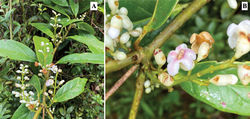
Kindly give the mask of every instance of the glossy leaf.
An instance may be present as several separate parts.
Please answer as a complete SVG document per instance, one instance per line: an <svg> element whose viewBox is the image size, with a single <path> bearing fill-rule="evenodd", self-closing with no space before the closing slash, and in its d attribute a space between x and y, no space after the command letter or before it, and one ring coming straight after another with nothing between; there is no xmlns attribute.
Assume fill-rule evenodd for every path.
<svg viewBox="0 0 250 119"><path fill-rule="evenodd" d="M64 27L76 22L83 22L83 20L77 19L72 19L65 18L61 19L61 21L59 22L62 26L63 24L63 28Z"/></svg>
<svg viewBox="0 0 250 119"><path fill-rule="evenodd" d="M37 36L34 36L33 38L35 46L35 49L37 56L38 61L40 62L42 66L46 66L47 64L51 64L53 59L53 46L51 42L46 38ZM46 49L49 48L49 50Z"/></svg>
<svg viewBox="0 0 250 119"><path fill-rule="evenodd" d="M35 54L30 48L23 44L13 40L0 40L0 56L12 59L13 60L25 61L34 62L36 61L36 56Z"/></svg>
<svg viewBox="0 0 250 119"><path fill-rule="evenodd" d="M29 84L30 84L35 87L36 90L39 95L41 92L41 86L39 78L37 75L33 75L30 81L29 80Z"/></svg>
<svg viewBox="0 0 250 119"><path fill-rule="evenodd" d="M51 0L52 2L60 6L62 6L67 7L68 5L68 4L67 0Z"/></svg>
<svg viewBox="0 0 250 119"><path fill-rule="evenodd" d="M158 2L157 2L155 7L156 7L155 11L154 12L154 18L151 20L153 21L151 25L152 30L153 29L157 29L165 23L173 10L178 2L178 0L158 0Z"/></svg>
<svg viewBox="0 0 250 119"><path fill-rule="evenodd" d="M36 112L31 112L26 106L25 108L25 104L21 104L18 108L13 115L11 119L33 119L33 117L35 113Z"/></svg>
<svg viewBox="0 0 250 119"><path fill-rule="evenodd" d="M84 90L85 85L87 81L87 79L86 78L82 78L78 77L74 79L70 81L69 81L65 84L57 91L55 96L54 98L54 102L61 102L69 100L81 94Z"/></svg>
<svg viewBox="0 0 250 119"><path fill-rule="evenodd" d="M129 18L134 22L142 20L146 18L152 17L152 13L153 14L156 1L157 0L121 0L123 1L119 1L119 6L125 7L127 8L129 12L128 13Z"/></svg>
<svg viewBox="0 0 250 119"><path fill-rule="evenodd" d="M83 35L79 36L81 35L70 36L67 38L73 39L79 42L83 43L87 45L91 51L92 52L96 54L103 54L104 52L104 43L98 40L94 35L89 34L85 34Z"/></svg>
<svg viewBox="0 0 250 119"><path fill-rule="evenodd" d="M48 24L42 23L31 23L31 25L44 33L50 37L54 39L54 35L52 31L50 30L50 26Z"/></svg>
<svg viewBox="0 0 250 119"><path fill-rule="evenodd" d="M200 100L210 105L219 110L223 111L237 114L241 115L245 115L249 116L250 114L250 86L243 86L239 80L236 85L218 86L211 84L207 86L202 86L198 84L188 81L190 82L185 82L181 84L181 87L188 93L192 96L199 100ZM219 74L235 74L237 77L237 68L227 68L227 69L215 71L200 77L201 80L207 80ZM212 65L217 65L220 63L214 62L205 62L197 65L193 71L192 70L193 74L207 68Z"/></svg>
<svg viewBox="0 0 250 119"><path fill-rule="evenodd" d="M69 0L69 3L71 8L74 15L77 16L79 9L79 4L78 0Z"/></svg>
<svg viewBox="0 0 250 119"><path fill-rule="evenodd" d="M90 33L91 34L95 34L95 31L93 27L87 23L83 22L79 22L78 24L77 22L78 29L86 31Z"/></svg>
<svg viewBox="0 0 250 119"><path fill-rule="evenodd" d="M74 53L76 54L72 54L65 56L58 61L59 64L72 63L72 64L76 63L80 63L82 64L87 63L100 64L104 64L104 55L102 54L85 53L84 53Z"/></svg>

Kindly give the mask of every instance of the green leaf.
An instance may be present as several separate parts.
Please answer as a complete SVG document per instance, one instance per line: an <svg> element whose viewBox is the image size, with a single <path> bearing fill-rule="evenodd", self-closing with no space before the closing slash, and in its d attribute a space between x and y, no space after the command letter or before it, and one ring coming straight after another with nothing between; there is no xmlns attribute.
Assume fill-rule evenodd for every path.
<svg viewBox="0 0 250 119"><path fill-rule="evenodd" d="M51 1L60 6L67 7L68 5L68 4L67 0L51 0Z"/></svg>
<svg viewBox="0 0 250 119"><path fill-rule="evenodd" d="M238 80L238 83L234 85L220 86L218 86L211 84L207 86L202 86L198 84L188 81L190 82L185 82L181 84L181 87L188 93L192 96L199 100L200 100L210 105L219 110L223 111L237 114L241 115L245 115L249 116L250 114L250 86L243 86ZM205 80L211 79L213 77L219 74L235 74L237 77L237 68L227 68L227 69L215 71L200 77L200 79ZM204 62L197 65L196 65L192 72L193 72L193 74L207 68L212 65L217 65L221 63L213 62Z"/></svg>
<svg viewBox="0 0 250 119"><path fill-rule="evenodd" d="M48 24L42 23L31 23L31 25L44 33L53 39L55 39L54 36L53 32L50 30L50 26Z"/></svg>
<svg viewBox="0 0 250 119"><path fill-rule="evenodd" d="M78 29L86 31L90 33L91 34L95 34L95 31L92 26L87 23L83 22L79 22L78 24L77 22Z"/></svg>
<svg viewBox="0 0 250 119"><path fill-rule="evenodd" d="M36 90L39 95L41 92L41 86L39 78L37 75L33 75L30 81L29 80L29 84L30 84L35 87Z"/></svg>
<svg viewBox="0 0 250 119"><path fill-rule="evenodd" d="M158 0L157 4L156 2L156 6L153 16L155 17L151 20L153 21L151 25L152 29L158 29L160 27L166 22L170 15L173 10L178 2L178 0Z"/></svg>
<svg viewBox="0 0 250 119"><path fill-rule="evenodd" d="M13 60L27 61L31 62L35 62L36 60L36 56L35 54L30 48L23 44L13 40L0 40L0 56L12 59Z"/></svg>
<svg viewBox="0 0 250 119"><path fill-rule="evenodd" d="M225 1L222 5L220 11L220 15L222 19L226 19L233 15L235 11L235 10L229 7L228 2Z"/></svg>
<svg viewBox="0 0 250 119"><path fill-rule="evenodd" d="M87 63L100 64L104 64L104 55L102 54L85 53L74 53L76 54L72 54L65 56L58 61L57 63L61 64L72 63L72 64L76 63L80 63L82 64Z"/></svg>
<svg viewBox="0 0 250 119"><path fill-rule="evenodd" d="M66 101L75 97L81 94L84 90L85 85L87 81L87 79L86 78L82 78L78 77L70 81L65 84L57 91L55 96L54 98L54 102L61 102Z"/></svg>
<svg viewBox="0 0 250 119"><path fill-rule="evenodd" d="M25 108L25 104L21 104L18 108L13 115L11 119L33 119L34 113L35 112L31 112L26 106Z"/></svg>
<svg viewBox="0 0 250 119"><path fill-rule="evenodd" d="M72 19L65 18L61 19L61 21L59 22L62 26L63 24L63 28L64 27L76 22L83 22L83 20L77 19Z"/></svg>
<svg viewBox="0 0 250 119"><path fill-rule="evenodd" d="M121 0L123 1L119 1L119 6L125 7L127 8L129 12L128 13L129 18L134 22L142 20L146 18L147 18L151 17L154 11L154 7L155 7L156 0Z"/></svg>
<svg viewBox="0 0 250 119"><path fill-rule="evenodd" d="M53 46L51 42L46 38L37 36L34 36L33 38L35 46L35 49L37 56L38 61L40 62L42 66L46 66L47 64L51 64L53 60ZM47 51L47 47L49 48L49 52ZM43 45L42 47L42 43L43 41Z"/></svg>
<svg viewBox="0 0 250 119"><path fill-rule="evenodd" d="M79 4L78 0L69 0L69 3L73 13L75 16L76 17L78 13L79 9Z"/></svg>
<svg viewBox="0 0 250 119"><path fill-rule="evenodd" d="M91 51L92 52L98 54L103 54L104 52L104 43L98 40L94 35L89 34L86 34L79 36L80 35L70 36L67 38L73 39L79 42L83 43L87 45Z"/></svg>

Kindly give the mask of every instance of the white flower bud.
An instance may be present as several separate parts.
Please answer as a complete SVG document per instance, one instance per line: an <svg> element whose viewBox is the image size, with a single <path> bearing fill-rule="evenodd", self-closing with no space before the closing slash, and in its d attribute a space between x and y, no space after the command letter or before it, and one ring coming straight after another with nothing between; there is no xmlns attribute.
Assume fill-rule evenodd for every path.
<svg viewBox="0 0 250 119"><path fill-rule="evenodd" d="M48 96L48 93L46 92L42 93L46 96Z"/></svg>
<svg viewBox="0 0 250 119"><path fill-rule="evenodd" d="M242 84L244 85L248 85L249 82L250 84L250 66L244 65L239 65L238 68L238 75Z"/></svg>
<svg viewBox="0 0 250 119"><path fill-rule="evenodd" d="M162 72L162 73L158 75L158 78L162 84L168 87L169 86L173 85L174 81L172 77L168 74L166 72Z"/></svg>
<svg viewBox="0 0 250 119"><path fill-rule="evenodd" d="M198 62L203 59L207 57L209 52L210 47L208 43L207 42L203 42L200 46L198 51L198 55L197 60Z"/></svg>
<svg viewBox="0 0 250 119"><path fill-rule="evenodd" d="M61 85L66 81L63 80L62 79L59 83L59 85Z"/></svg>
<svg viewBox="0 0 250 119"><path fill-rule="evenodd" d="M108 0L108 4L110 9L113 15L118 9L119 5L119 4L118 0Z"/></svg>
<svg viewBox="0 0 250 119"><path fill-rule="evenodd" d="M235 75L231 74L227 74L225 75L217 75L211 79L209 81L215 85L220 86L233 85L237 83L238 79Z"/></svg>
<svg viewBox="0 0 250 119"><path fill-rule="evenodd" d="M149 87L145 89L145 93L148 94L151 92L151 88Z"/></svg>
<svg viewBox="0 0 250 119"><path fill-rule="evenodd" d="M239 37L237 41L236 47L235 58L239 58L244 55L248 53L250 50L250 40L248 36L246 36L244 32L240 32L241 35Z"/></svg>
<svg viewBox="0 0 250 119"><path fill-rule="evenodd" d="M26 101L24 100L20 100L20 103L26 103Z"/></svg>
<svg viewBox="0 0 250 119"><path fill-rule="evenodd" d="M38 76L42 76L42 73L38 73Z"/></svg>
<svg viewBox="0 0 250 119"><path fill-rule="evenodd" d="M122 34L120 38L120 42L123 44L127 43L129 41L130 37L129 33L127 32L126 32Z"/></svg>
<svg viewBox="0 0 250 119"><path fill-rule="evenodd" d="M229 5L232 9L236 9L237 7L237 1L235 0L227 0L227 1Z"/></svg>
<svg viewBox="0 0 250 119"><path fill-rule="evenodd" d="M155 85L156 88L159 88L160 86L159 82L158 84L157 82Z"/></svg>
<svg viewBox="0 0 250 119"><path fill-rule="evenodd" d="M25 80L29 80L29 79L26 75L24 78Z"/></svg>
<svg viewBox="0 0 250 119"><path fill-rule="evenodd" d="M150 87L150 80L146 80L144 83L144 87L146 88Z"/></svg>
<svg viewBox="0 0 250 119"><path fill-rule="evenodd" d="M127 16L128 15L128 11L127 8L123 7L121 7L119 11L119 14L122 15L126 15Z"/></svg>
<svg viewBox="0 0 250 119"><path fill-rule="evenodd" d="M16 73L22 73L22 71L21 70L17 70Z"/></svg>
<svg viewBox="0 0 250 119"><path fill-rule="evenodd" d="M126 47L131 47L131 41L129 41L126 43Z"/></svg>
<svg viewBox="0 0 250 119"><path fill-rule="evenodd" d="M124 15L121 15L122 19L122 24L123 28L124 28L129 31L131 31L133 28L133 24L131 20L130 20L128 16Z"/></svg>
<svg viewBox="0 0 250 119"><path fill-rule="evenodd" d="M15 82L15 87L21 87L23 85L16 83Z"/></svg>
<svg viewBox="0 0 250 119"><path fill-rule="evenodd" d="M31 91L29 91L29 94L32 96L34 96L34 93Z"/></svg>
<svg viewBox="0 0 250 119"><path fill-rule="evenodd" d="M59 69L58 72L61 73L62 71L62 69Z"/></svg>
<svg viewBox="0 0 250 119"><path fill-rule="evenodd" d="M21 77L19 76L18 75L17 80L21 80Z"/></svg>
<svg viewBox="0 0 250 119"><path fill-rule="evenodd" d="M158 48L154 50L154 57L156 62L160 67L164 65L166 62L166 58L163 52L161 52L163 51Z"/></svg>
<svg viewBox="0 0 250 119"><path fill-rule="evenodd" d="M107 35L105 35L105 43L104 44L106 45L104 46L108 48L112 51L114 51L114 42L113 44L114 41Z"/></svg>
<svg viewBox="0 0 250 119"><path fill-rule="evenodd" d="M120 35L120 31L122 27L122 17L121 17L117 15L112 17L110 27L108 31L108 35L113 39L115 39Z"/></svg>
<svg viewBox="0 0 250 119"><path fill-rule="evenodd" d="M127 58L125 57L127 57L125 53L120 51L116 51L114 55L114 59L117 60L123 60Z"/></svg>
<svg viewBox="0 0 250 119"><path fill-rule="evenodd" d="M137 37L140 36L142 32L142 28L140 27L136 28L136 29L129 32L131 36L132 35L133 37Z"/></svg>
<svg viewBox="0 0 250 119"><path fill-rule="evenodd" d="M44 46L44 42L41 42L41 46Z"/></svg>
<svg viewBox="0 0 250 119"><path fill-rule="evenodd" d="M53 91L51 90L48 91L49 94L53 94Z"/></svg>

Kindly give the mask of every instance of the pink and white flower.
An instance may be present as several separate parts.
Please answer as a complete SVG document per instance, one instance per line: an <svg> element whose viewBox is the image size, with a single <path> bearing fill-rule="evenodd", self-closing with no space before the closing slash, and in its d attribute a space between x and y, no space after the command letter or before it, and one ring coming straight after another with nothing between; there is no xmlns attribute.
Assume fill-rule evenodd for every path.
<svg viewBox="0 0 250 119"><path fill-rule="evenodd" d="M168 53L167 61L168 63L167 68L169 75L174 76L179 72L179 68L180 66L183 70L187 71L191 70L194 66L194 61L192 61L196 59L196 55L194 51L188 48L186 44L182 44L178 46L174 51L170 51L169 55Z"/></svg>

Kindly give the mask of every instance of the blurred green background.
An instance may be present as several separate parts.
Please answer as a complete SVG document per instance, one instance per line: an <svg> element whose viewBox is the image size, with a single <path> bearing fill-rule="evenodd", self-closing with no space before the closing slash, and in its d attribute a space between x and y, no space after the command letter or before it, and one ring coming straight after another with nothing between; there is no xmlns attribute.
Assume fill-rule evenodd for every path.
<svg viewBox="0 0 250 119"><path fill-rule="evenodd" d="M226 0L213 0L204 6L185 23L161 48L166 55L177 46L182 43L186 43L190 48L189 37L194 33L199 33L203 31L208 31L212 35L215 40L215 43L210 51L208 58L202 61L212 60L221 61L231 58L234 54L234 51L228 46L227 39L228 38L226 33L228 25L232 23L236 23L237 24L241 21L245 19L250 19L250 11L241 11L240 0L237 1L239 8L235 10L229 8L228 4ZM241 116L233 114L222 112L206 104L195 99L182 90L179 86L175 86L174 91L170 93L165 89L162 88L156 89L149 94L144 93L137 115L138 119L207 119L246 119L250 118L250 117ZM129 113L132 103L134 97L136 76L139 74L136 71L109 99L106 103L106 119L121 119L128 118ZM121 70L107 75L106 80L106 92L110 89L115 82L129 69L127 68ZM141 45L144 46L150 43L153 39L164 27L168 25L175 16L172 15L165 25L159 29L150 33L142 40ZM246 61L250 59L250 52L239 59L239 61ZM181 4L190 3L190 0L180 0L179 3ZM135 24L136 26L140 26L145 23Z"/></svg>

